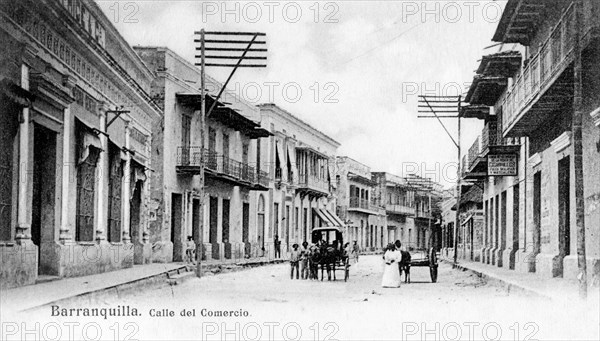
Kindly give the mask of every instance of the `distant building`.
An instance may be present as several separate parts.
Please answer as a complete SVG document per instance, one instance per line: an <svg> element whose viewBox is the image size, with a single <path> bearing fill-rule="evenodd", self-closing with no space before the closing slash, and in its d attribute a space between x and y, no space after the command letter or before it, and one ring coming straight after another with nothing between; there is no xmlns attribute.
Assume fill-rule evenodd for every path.
<svg viewBox="0 0 600 341"><path fill-rule="evenodd" d="M337 157L336 164L337 202L337 214L347 223L347 229L348 241L357 241L360 247L373 250L382 248L385 244L387 232L386 217L385 209L378 204L374 192L377 183L373 181L371 172L369 167L348 157Z"/></svg>
<svg viewBox="0 0 600 341"><path fill-rule="evenodd" d="M148 262L151 248L147 226L147 208L150 184L152 128L160 119L160 108L154 104L149 94L154 75L138 57L93 0L62 1L0 1L0 41L3 47L0 53L0 169L0 278L2 288L33 284L40 276L67 277L94 274Z"/></svg>
<svg viewBox="0 0 600 341"><path fill-rule="evenodd" d="M262 246L271 252L275 235L282 243L283 251L289 249L293 243L311 242L311 232L314 227L332 226L344 229L344 222L335 214L336 206L334 173L335 157L340 143L275 104L259 104L262 127L274 135L260 143L261 157L261 169L267 169L274 175L264 199L267 204L260 212L265 220L265 229L259 228Z"/></svg>
<svg viewBox="0 0 600 341"><path fill-rule="evenodd" d="M200 92L200 70L167 48L157 47L136 47L137 52L157 75L153 88L154 97L159 98L165 113L160 123L154 126L155 138L152 145L155 170L152 189L152 202L156 218L150 222L151 238L154 248L153 261L182 261L185 254L185 242L203 223L203 259L224 259L248 257L259 254L258 245L264 222L259 212L263 211L270 177L267 168L261 168L261 156L257 141L272 134L260 127L260 115L258 109L228 92L220 100L215 108L206 118L206 135L204 139L204 149L201 149L200 104L202 99ZM206 111L211 107L222 85L207 75ZM199 189L202 174L205 178L204 197L200 197ZM204 174L201 169L201 160L205 161ZM224 98L232 103L226 105ZM205 204L201 212L201 202Z"/></svg>

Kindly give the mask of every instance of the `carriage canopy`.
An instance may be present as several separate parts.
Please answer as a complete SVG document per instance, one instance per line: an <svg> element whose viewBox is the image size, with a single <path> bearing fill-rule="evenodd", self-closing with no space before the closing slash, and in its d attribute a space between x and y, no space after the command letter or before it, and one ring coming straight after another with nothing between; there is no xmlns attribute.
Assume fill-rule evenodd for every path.
<svg viewBox="0 0 600 341"><path fill-rule="evenodd" d="M343 233L339 228L335 227L317 227L312 230L312 243L316 243L321 240L323 240L329 245L333 244L333 241L337 241L338 245L343 246Z"/></svg>

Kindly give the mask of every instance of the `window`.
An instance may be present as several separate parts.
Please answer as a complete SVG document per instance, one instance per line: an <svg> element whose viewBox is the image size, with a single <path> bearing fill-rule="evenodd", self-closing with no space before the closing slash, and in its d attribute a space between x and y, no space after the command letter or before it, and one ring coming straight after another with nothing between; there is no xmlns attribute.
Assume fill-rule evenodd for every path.
<svg viewBox="0 0 600 341"><path fill-rule="evenodd" d="M115 145L111 144L109 147L109 182L108 205L108 233L107 237L109 242L121 242L121 213L122 209L121 202L122 179L123 175L122 161L120 155L120 149Z"/></svg>
<svg viewBox="0 0 600 341"><path fill-rule="evenodd" d="M182 131L181 135L182 141L182 145L185 149L186 148L190 146L191 126L191 117L183 113L182 118Z"/></svg>
<svg viewBox="0 0 600 341"><path fill-rule="evenodd" d="M274 220L274 225L275 235L279 236L279 203L274 203L274 210L273 214ZM270 228L269 231L269 236L270 238L273 237L273 233Z"/></svg>

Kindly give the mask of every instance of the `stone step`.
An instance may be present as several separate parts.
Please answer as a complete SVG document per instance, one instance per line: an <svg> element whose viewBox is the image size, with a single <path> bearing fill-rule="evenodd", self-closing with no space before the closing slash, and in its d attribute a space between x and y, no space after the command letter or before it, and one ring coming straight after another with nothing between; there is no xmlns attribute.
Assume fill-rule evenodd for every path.
<svg viewBox="0 0 600 341"><path fill-rule="evenodd" d="M36 280L36 284L38 284L50 282L62 279L58 276L48 275L39 275Z"/></svg>

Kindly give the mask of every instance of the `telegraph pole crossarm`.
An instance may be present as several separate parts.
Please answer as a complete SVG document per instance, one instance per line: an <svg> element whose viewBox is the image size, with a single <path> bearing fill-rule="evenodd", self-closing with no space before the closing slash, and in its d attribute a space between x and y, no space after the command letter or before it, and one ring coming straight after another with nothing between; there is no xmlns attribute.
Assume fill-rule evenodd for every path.
<svg viewBox="0 0 600 341"><path fill-rule="evenodd" d="M201 96L200 121L200 149L204 151L204 142L206 134L206 119L212 112L219 103L223 105L226 104L220 100L222 95L225 91L227 86L238 68L265 68L266 55L258 55L248 56L248 52L257 53L263 53L267 52L267 48L252 48L253 45L265 45L266 41L257 41L257 37L265 37L266 33L254 32L225 32L207 31L203 30L194 33L201 36L199 39L194 39L194 43L200 43L200 46L195 48L201 53L195 58L200 58L200 62L195 65L200 67L201 77L200 98ZM207 66L220 67L233 67L226 81L220 88L217 96L214 98L210 108L207 113L206 102L207 98L206 81L206 75L205 70ZM202 271L201 262L203 242L202 229L204 222L200 218L200 226L196 228L193 237L197 244L196 247L197 263L196 268L196 276L201 277ZM199 191L200 201L200 216L204 217L204 202L205 196L204 187L204 172L205 166L204 155L202 155L200 169L200 187ZM262 65L250 62L246 63L241 63L244 61L262 61ZM218 38L210 39L206 39L207 34L209 36L218 36ZM251 36L251 40L239 40L245 38L242 36ZM241 55L231 55L237 51L242 51ZM247 44L246 48L241 48L239 44ZM206 55L206 51L211 51L212 55ZM215 61L207 63L207 59Z"/></svg>

